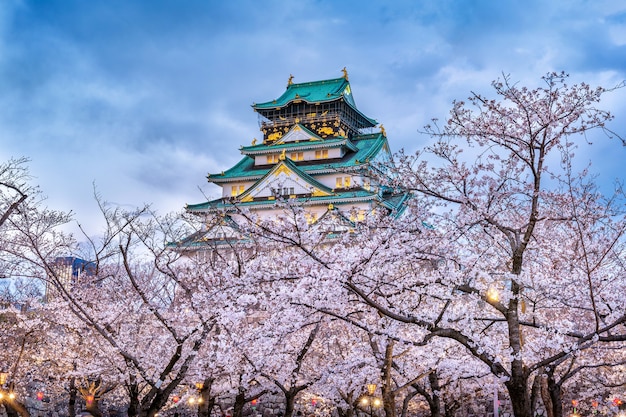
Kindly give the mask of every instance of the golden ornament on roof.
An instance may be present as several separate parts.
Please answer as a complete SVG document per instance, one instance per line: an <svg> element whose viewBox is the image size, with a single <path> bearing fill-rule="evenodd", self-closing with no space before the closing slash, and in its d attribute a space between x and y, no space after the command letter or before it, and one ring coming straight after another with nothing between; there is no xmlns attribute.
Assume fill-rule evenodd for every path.
<svg viewBox="0 0 626 417"><path fill-rule="evenodd" d="M344 77L347 82L348 78L348 75L346 67L345 66L342 70L343 74L343 79Z"/></svg>
<svg viewBox="0 0 626 417"><path fill-rule="evenodd" d="M290 74L287 85L287 87L293 84L293 81L292 81L294 77L292 74Z"/></svg>

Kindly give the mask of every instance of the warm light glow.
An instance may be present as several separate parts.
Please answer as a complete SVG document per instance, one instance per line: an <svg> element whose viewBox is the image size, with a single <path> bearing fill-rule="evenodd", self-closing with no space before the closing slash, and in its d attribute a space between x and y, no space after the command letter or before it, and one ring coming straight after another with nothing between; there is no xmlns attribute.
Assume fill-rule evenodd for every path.
<svg viewBox="0 0 626 417"><path fill-rule="evenodd" d="M382 403L381 399L377 398L376 397L373 401L373 405L374 407L378 407L382 405Z"/></svg>
<svg viewBox="0 0 626 417"><path fill-rule="evenodd" d="M13 398L14 400L16 396L15 393L11 392L10 394L9 392L9 399L13 400Z"/></svg>
<svg viewBox="0 0 626 417"><path fill-rule="evenodd" d="M37 392L36 396L37 400L42 401L44 397L44 393L42 391L38 391L40 392Z"/></svg>
<svg viewBox="0 0 626 417"><path fill-rule="evenodd" d="M3 371L4 372L0 372L0 386L4 385L6 382L9 374L8 373Z"/></svg>
<svg viewBox="0 0 626 417"><path fill-rule="evenodd" d="M201 398L200 396L197 400L198 405L199 404L202 404L203 402L202 396Z"/></svg>
<svg viewBox="0 0 626 417"><path fill-rule="evenodd" d="M199 391L203 389L204 385L202 382L197 382L195 385L197 390L199 390Z"/></svg>
<svg viewBox="0 0 626 417"><path fill-rule="evenodd" d="M174 403L178 403L180 401L180 397L176 395L172 397L172 402Z"/></svg>
<svg viewBox="0 0 626 417"><path fill-rule="evenodd" d="M1 391L0 393L0 400L2 400L4 396L4 395Z"/></svg>
<svg viewBox="0 0 626 417"><path fill-rule="evenodd" d="M363 397L360 402L361 402L362 405L368 405L369 403L369 399L367 397Z"/></svg>
<svg viewBox="0 0 626 417"><path fill-rule="evenodd" d="M499 293L497 289L493 287L490 287L487 292L486 295L487 299L492 302L498 302L499 300Z"/></svg>
<svg viewBox="0 0 626 417"><path fill-rule="evenodd" d="M591 403L594 408L597 407L598 407L599 403L597 400L593 400L592 403Z"/></svg>
<svg viewBox="0 0 626 417"><path fill-rule="evenodd" d="M367 390L370 395L373 395L376 390L376 384L367 384Z"/></svg>
<svg viewBox="0 0 626 417"><path fill-rule="evenodd" d="M88 405L91 405L93 402L95 398L94 399L94 395L87 395L86 397L86 401Z"/></svg>
<svg viewBox="0 0 626 417"><path fill-rule="evenodd" d="M195 404L196 401L194 397L190 397L188 401L190 405L191 404Z"/></svg>
<svg viewBox="0 0 626 417"><path fill-rule="evenodd" d="M572 403L573 407L577 407L578 405L578 400L574 400L576 399L572 400Z"/></svg>

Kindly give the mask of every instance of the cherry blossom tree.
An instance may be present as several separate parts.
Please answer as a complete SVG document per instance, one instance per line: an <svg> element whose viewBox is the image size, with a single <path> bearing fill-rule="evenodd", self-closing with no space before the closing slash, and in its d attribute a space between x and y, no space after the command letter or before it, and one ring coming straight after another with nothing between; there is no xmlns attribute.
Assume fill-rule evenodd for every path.
<svg viewBox="0 0 626 417"><path fill-rule="evenodd" d="M365 253L354 263L364 271L346 271L346 286L366 304L395 321L416 325L427 331L422 343L441 337L456 341L486 366L507 388L516 417L532 416L529 386L530 376L601 341L623 340L626 318L616 295L624 292L624 212L614 198L606 200L595 189L585 171L574 174L572 160L577 138L596 128L604 129L613 116L595 106L606 91L583 84L567 86L564 74L550 74L544 78L545 86L532 90L514 85L508 77L492 84L500 101L473 94L468 103L456 102L444 129L428 128L437 141L414 158L399 154L394 185L415 192L413 212L408 220L395 223L397 234L378 240L392 256L371 258L376 254L372 237ZM383 282L376 265L404 264L407 271L413 268L411 275L402 275L401 266L391 282ZM437 164L426 161L425 154L439 159ZM408 303L407 294L412 293L415 301Z"/></svg>

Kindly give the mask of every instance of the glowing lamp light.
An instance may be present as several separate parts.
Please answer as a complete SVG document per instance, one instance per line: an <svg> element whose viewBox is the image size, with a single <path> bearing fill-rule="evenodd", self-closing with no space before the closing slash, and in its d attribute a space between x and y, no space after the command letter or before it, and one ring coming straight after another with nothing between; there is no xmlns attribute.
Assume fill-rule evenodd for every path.
<svg viewBox="0 0 626 417"><path fill-rule="evenodd" d="M575 400L575 399L571 401L573 406L574 407L578 407L578 400Z"/></svg>
<svg viewBox="0 0 626 417"><path fill-rule="evenodd" d="M1 373L0 371L0 386L3 386L6 382L8 378L8 372L6 372L2 371Z"/></svg>
<svg viewBox="0 0 626 417"><path fill-rule="evenodd" d="M9 392L9 398L10 400L14 400L16 397L15 393L11 392L10 394Z"/></svg>
<svg viewBox="0 0 626 417"><path fill-rule="evenodd" d="M251 404L252 406L256 406L258 401L257 399L253 399L252 401L251 399Z"/></svg>
<svg viewBox="0 0 626 417"><path fill-rule="evenodd" d="M203 382L199 382L195 383L195 386L198 391L201 391L204 387L204 386Z"/></svg>
<svg viewBox="0 0 626 417"><path fill-rule="evenodd" d="M0 400L2 400L4 396L4 395L1 391L0 393Z"/></svg>
<svg viewBox="0 0 626 417"><path fill-rule="evenodd" d="M94 401L94 395L90 395L92 394L86 396L86 401L87 405L91 405Z"/></svg>
<svg viewBox="0 0 626 417"><path fill-rule="evenodd" d="M617 407L621 406L623 403L621 399L617 397L613 399L613 405Z"/></svg>
<svg viewBox="0 0 626 417"><path fill-rule="evenodd" d="M195 405L196 399L194 397L190 397L188 400L189 404L193 405L194 403Z"/></svg>
<svg viewBox="0 0 626 417"><path fill-rule="evenodd" d="M376 390L376 384L367 384L367 386L366 387L369 394L369 395L373 395Z"/></svg>
<svg viewBox="0 0 626 417"><path fill-rule="evenodd" d="M315 407L317 403L317 400L314 398L312 398L311 401L312 406Z"/></svg>
<svg viewBox="0 0 626 417"><path fill-rule="evenodd" d="M489 287L488 292L487 290L486 296L488 300L494 302L498 302L500 298L500 297L499 293L497 289L493 287Z"/></svg>
<svg viewBox="0 0 626 417"><path fill-rule="evenodd" d="M177 403L180 401L180 397L176 395L172 397L172 402L176 404Z"/></svg>
<svg viewBox="0 0 626 417"><path fill-rule="evenodd" d="M593 400L591 403L592 407L597 408L599 404L600 403L596 400Z"/></svg>
<svg viewBox="0 0 626 417"><path fill-rule="evenodd" d="M37 400L42 401L44 397L44 393L41 391L40 391L36 393L36 396Z"/></svg>
<svg viewBox="0 0 626 417"><path fill-rule="evenodd" d="M376 397L373 401L373 405L374 407L378 407L381 406L382 402L381 399L377 398Z"/></svg>
<svg viewBox="0 0 626 417"><path fill-rule="evenodd" d="M362 405L366 406L367 405L369 404L369 400L368 397L363 397L360 401Z"/></svg>

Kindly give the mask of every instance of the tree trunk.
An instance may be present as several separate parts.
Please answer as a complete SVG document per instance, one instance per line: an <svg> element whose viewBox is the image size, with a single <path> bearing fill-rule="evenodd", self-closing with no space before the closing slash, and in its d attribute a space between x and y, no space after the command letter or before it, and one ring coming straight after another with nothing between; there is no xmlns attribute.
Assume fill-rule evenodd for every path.
<svg viewBox="0 0 626 417"><path fill-rule="evenodd" d="M438 376L436 371L432 371L428 376L428 380L431 388L432 395L428 401L431 413L431 417L441 417L441 406L440 389Z"/></svg>
<svg viewBox="0 0 626 417"><path fill-rule="evenodd" d="M139 400L139 390L137 384L133 382L131 382L126 385L127 392L129 397L129 403L127 411L129 417L137 417L139 414L140 403Z"/></svg>
<svg viewBox="0 0 626 417"><path fill-rule="evenodd" d="M518 312L518 299L516 298L520 292L519 284L514 281L510 284L513 295L508 304L506 318L508 329L508 338L510 347L512 351L511 372L510 379L504 384L507 388L515 417L532 417L531 410L530 396L527 384L528 378L525 369L521 354L522 346L522 332L520 326ZM521 273L523 259L521 250L517 250L513 257L512 271L516 276Z"/></svg>
<svg viewBox="0 0 626 417"><path fill-rule="evenodd" d="M403 401L403 404L401 412L401 417L407 417L408 408L410 401L420 392L416 391L412 391L414 392L409 392L405 397Z"/></svg>
<svg viewBox="0 0 626 417"><path fill-rule="evenodd" d="M233 408L233 416L231 417L242 417L244 405L245 405L245 392L244 392L240 390L236 396L235 398L235 402Z"/></svg>
<svg viewBox="0 0 626 417"><path fill-rule="evenodd" d="M393 356L394 342L389 340L386 345L384 362L382 371L383 383L381 389L384 413L386 417L396 417L395 396L395 390L392 384L392 378ZM370 401L370 407L372 407L371 400Z"/></svg>
<svg viewBox="0 0 626 417"><path fill-rule="evenodd" d="M69 387L68 413L68 417L75 417L76 415L76 409L77 389L75 383L75 378L72 377L70 380Z"/></svg>
<svg viewBox="0 0 626 417"><path fill-rule="evenodd" d="M542 377L541 382L541 395L544 406L546 410L546 417L554 417L554 408L552 404L551 393L550 395L548 384L547 377Z"/></svg>
<svg viewBox="0 0 626 417"><path fill-rule="evenodd" d="M211 378L204 378L202 389L199 390L199 394L201 401L198 406L198 417L210 417L211 410L215 407L215 398L211 394L212 384L214 380Z"/></svg>
<svg viewBox="0 0 626 417"><path fill-rule="evenodd" d="M540 397L541 389L541 384L542 376L539 374L534 377L531 391L531 395L530 399L531 403L531 413L533 416L537 415L538 403Z"/></svg>
<svg viewBox="0 0 626 417"><path fill-rule="evenodd" d="M527 387L526 380L523 375L519 375L519 372L512 371L510 380L505 383L508 391L513 411L514 417L532 417L531 413L530 398Z"/></svg>
<svg viewBox="0 0 626 417"><path fill-rule="evenodd" d="M290 391L292 390L285 392L285 402L286 404L284 417L292 417L293 415L294 410L295 406L295 398L297 393L295 394Z"/></svg>
<svg viewBox="0 0 626 417"><path fill-rule="evenodd" d="M561 390L561 385L556 383L554 376L552 368L548 373L547 384L553 410L553 417L563 417L563 408Z"/></svg>

